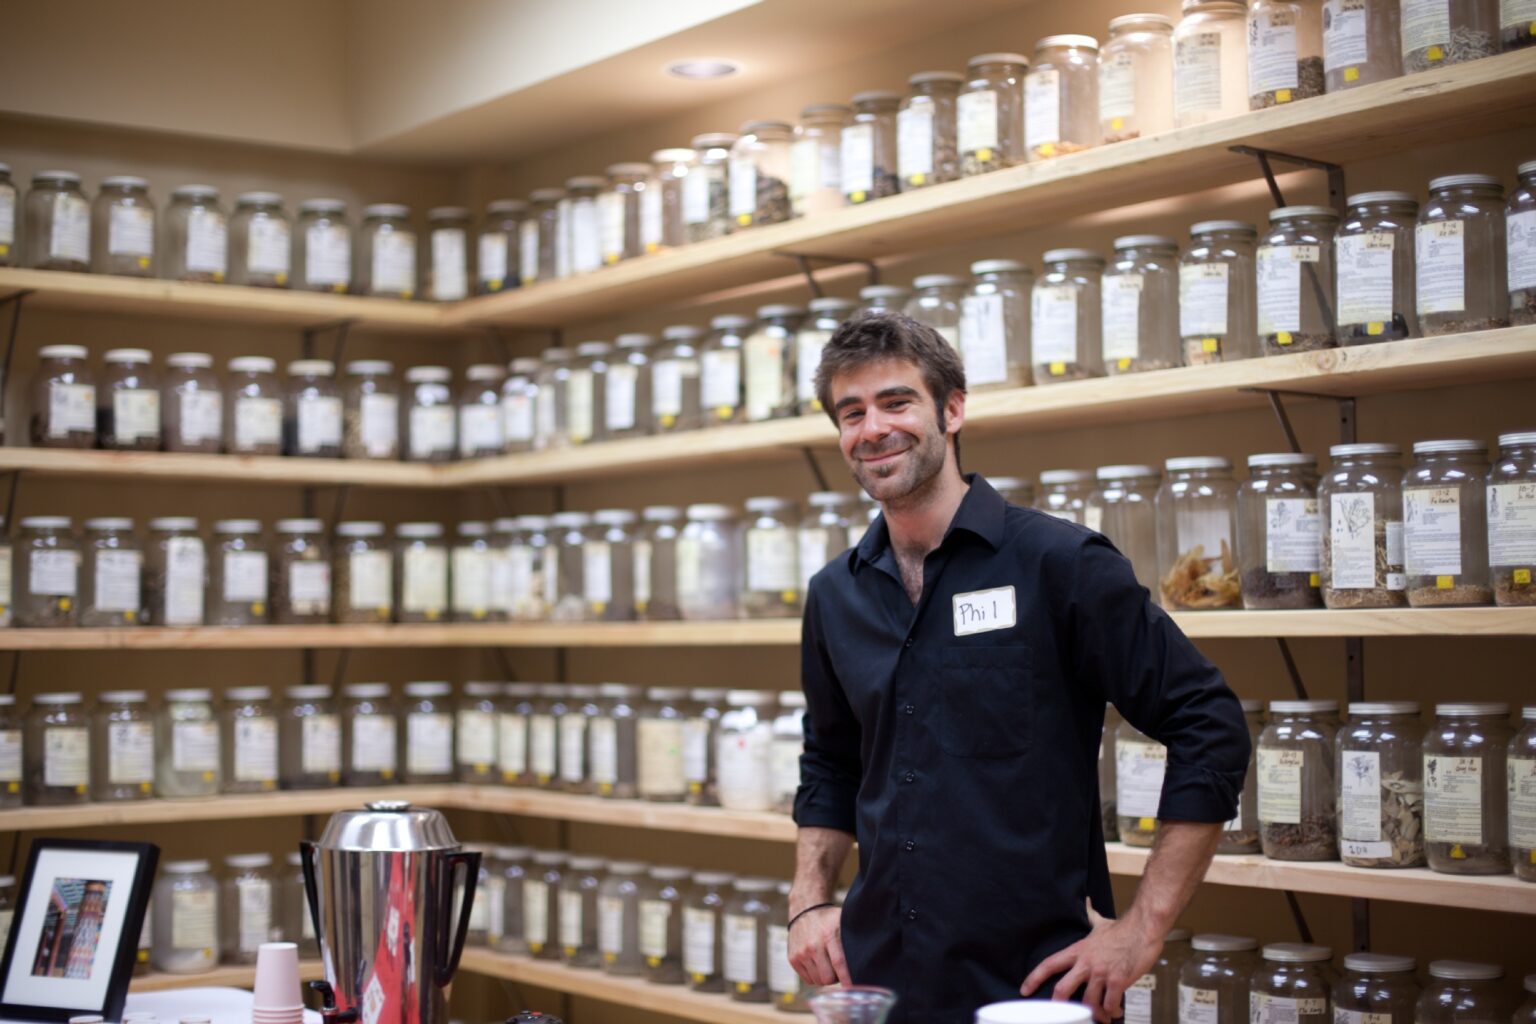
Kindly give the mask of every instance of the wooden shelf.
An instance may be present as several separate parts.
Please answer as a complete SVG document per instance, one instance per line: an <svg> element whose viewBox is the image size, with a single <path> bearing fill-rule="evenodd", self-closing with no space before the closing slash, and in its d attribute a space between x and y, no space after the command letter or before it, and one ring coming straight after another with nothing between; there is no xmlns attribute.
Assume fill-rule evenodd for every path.
<svg viewBox="0 0 1536 1024"><path fill-rule="evenodd" d="M1174 613L1172 617L1187 636L1196 639L1259 638L1444 636L1453 637L1536 636L1536 609L1520 608L1475 607L1471 608L1411 608L1380 610L1216 611Z"/></svg>
<svg viewBox="0 0 1536 1024"><path fill-rule="evenodd" d="M432 489L446 482L445 466L383 461L150 452L129 452L19 447L0 447L0 471L22 471L35 476L141 481L194 482L217 481L230 484L287 485L297 487L352 485L388 488Z"/></svg>
<svg viewBox="0 0 1536 1024"><path fill-rule="evenodd" d="M659 803L637 800L616 800L522 788L496 786L457 785L446 795L450 806L458 809L628 827L778 842L794 842L797 827L787 815L768 812L729 811L719 808L702 808L680 803Z"/></svg>
<svg viewBox="0 0 1536 1024"><path fill-rule="evenodd" d="M358 807L370 801L407 799L425 806L453 807L457 786L413 786L365 787L289 791L249 795L232 794L206 798L156 799L57 806L30 806L0 811L0 832L40 832L77 828L122 827L170 823L276 818L333 813L339 810Z"/></svg>
<svg viewBox="0 0 1536 1024"><path fill-rule="evenodd" d="M228 987L249 989L254 985L255 965L228 965L218 967L209 972L185 975L154 972L133 978L128 989L132 992L155 992L179 989L210 987ZM318 980L324 977L323 964L318 960L300 960L300 981Z"/></svg>

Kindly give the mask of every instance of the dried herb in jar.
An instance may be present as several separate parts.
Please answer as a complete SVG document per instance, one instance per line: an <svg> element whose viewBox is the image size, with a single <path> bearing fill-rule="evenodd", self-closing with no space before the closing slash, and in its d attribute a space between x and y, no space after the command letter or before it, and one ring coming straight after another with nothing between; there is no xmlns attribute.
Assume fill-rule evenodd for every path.
<svg viewBox="0 0 1536 1024"><path fill-rule="evenodd" d="M1237 606L1241 598L1241 585L1237 566L1227 542L1222 540L1220 558L1206 558L1204 546L1200 544L1179 555L1174 565L1159 583L1164 607L1179 609L1211 609Z"/></svg>
<svg viewBox="0 0 1536 1024"><path fill-rule="evenodd" d="M1381 841L1390 844L1390 854L1385 857L1369 857L1351 856L1347 842L1341 850L1341 862L1355 867L1380 868L1417 866L1424 864L1423 810L1424 792L1422 783L1407 779L1403 771L1385 772L1381 773Z"/></svg>
<svg viewBox="0 0 1536 1024"><path fill-rule="evenodd" d="M1322 592L1326 606L1333 609L1402 607L1407 605L1407 596L1403 589L1390 589L1389 580L1392 575L1402 575L1402 565L1393 566L1389 561L1387 536L1388 522L1383 519L1376 519L1374 524L1375 574L1374 585L1369 588L1340 589L1333 587L1333 559L1331 531L1323 531L1323 557L1321 579Z"/></svg>
<svg viewBox="0 0 1536 1024"><path fill-rule="evenodd" d="M1271 859L1290 860L1329 860L1335 856L1338 848L1336 826L1333 818L1315 815L1304 815L1299 823L1261 822L1262 838Z"/></svg>
<svg viewBox="0 0 1536 1024"><path fill-rule="evenodd" d="M1297 60L1297 85L1295 89L1269 90L1250 97L1250 109L1255 110L1268 108L1274 106L1288 104L1297 100L1324 95L1325 89L1325 73L1323 57L1308 57ZM1281 99L1281 93L1285 93L1285 99Z"/></svg>
<svg viewBox="0 0 1536 1024"><path fill-rule="evenodd" d="M1492 56L1498 53L1498 43L1491 33L1478 30L1465 25L1451 27L1449 45L1433 44L1419 48L1404 55L1403 62L1405 73L1415 73Z"/></svg>

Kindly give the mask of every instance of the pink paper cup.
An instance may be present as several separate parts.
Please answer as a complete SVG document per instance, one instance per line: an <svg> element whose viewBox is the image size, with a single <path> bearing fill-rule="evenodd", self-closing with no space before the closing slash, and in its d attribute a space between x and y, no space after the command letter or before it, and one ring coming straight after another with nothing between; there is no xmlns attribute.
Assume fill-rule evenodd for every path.
<svg viewBox="0 0 1536 1024"><path fill-rule="evenodd" d="M254 1015L275 1011L285 1016L296 1007L302 1009L302 999L297 944L289 942L263 943L259 948L254 980ZM262 1021L261 1024L278 1024L274 1021Z"/></svg>

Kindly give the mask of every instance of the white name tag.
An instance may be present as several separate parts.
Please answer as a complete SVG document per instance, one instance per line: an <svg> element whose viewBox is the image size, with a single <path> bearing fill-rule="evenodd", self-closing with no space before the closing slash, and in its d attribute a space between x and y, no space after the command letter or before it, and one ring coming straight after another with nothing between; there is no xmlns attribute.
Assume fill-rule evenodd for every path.
<svg viewBox="0 0 1536 1024"><path fill-rule="evenodd" d="M961 636L1011 628L1016 624L1016 599L1014 586L1009 586L953 595L954 635Z"/></svg>

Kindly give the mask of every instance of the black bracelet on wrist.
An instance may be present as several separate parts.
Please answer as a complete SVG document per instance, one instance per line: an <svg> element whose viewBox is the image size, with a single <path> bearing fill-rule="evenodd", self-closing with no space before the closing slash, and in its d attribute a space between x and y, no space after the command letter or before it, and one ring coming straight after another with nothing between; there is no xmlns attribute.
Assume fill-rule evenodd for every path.
<svg viewBox="0 0 1536 1024"><path fill-rule="evenodd" d="M793 927L796 922L807 914L813 911L837 906L836 902L825 902L813 905L804 909L792 917L786 926L786 932Z"/></svg>

